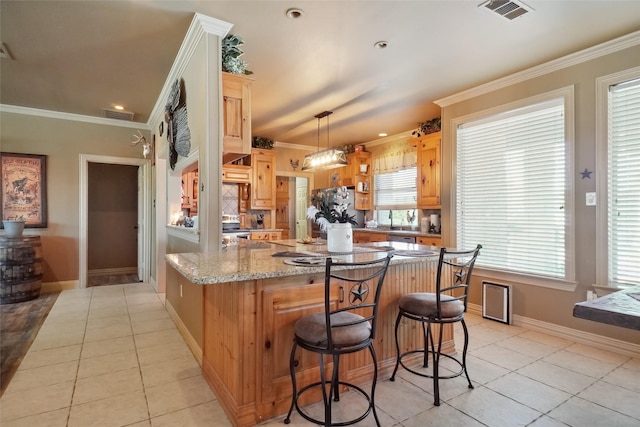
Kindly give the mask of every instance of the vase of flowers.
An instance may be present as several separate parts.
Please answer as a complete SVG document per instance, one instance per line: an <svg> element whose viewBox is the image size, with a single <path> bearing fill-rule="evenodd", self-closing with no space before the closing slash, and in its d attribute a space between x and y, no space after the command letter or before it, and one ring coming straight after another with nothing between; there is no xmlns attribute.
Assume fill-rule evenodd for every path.
<svg viewBox="0 0 640 427"><path fill-rule="evenodd" d="M330 252L352 252L353 248L353 235L351 225L357 223L353 215L349 215L348 210L349 205L348 200L348 192L346 187L337 187L334 193L325 192L320 200L316 200L317 206L313 205L308 208L307 213L307 217L313 220L319 225L321 230L327 232L327 250Z"/></svg>

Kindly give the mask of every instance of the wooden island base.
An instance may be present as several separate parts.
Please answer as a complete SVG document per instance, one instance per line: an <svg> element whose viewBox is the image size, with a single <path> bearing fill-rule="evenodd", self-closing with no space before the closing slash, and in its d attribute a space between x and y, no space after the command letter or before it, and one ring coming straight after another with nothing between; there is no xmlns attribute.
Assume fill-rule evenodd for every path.
<svg viewBox="0 0 640 427"><path fill-rule="evenodd" d="M234 426L251 426L286 413L290 405L291 385L289 370L289 357L292 345L294 321L303 316L322 309L324 297L324 276L320 273L309 273L290 276L204 285L203 375L211 386ZM379 362L379 379L389 378L395 363L396 354L394 332L394 324L398 312L397 301L400 296L410 292L430 292L435 290L436 258L417 259L411 263L406 262L393 264L389 267L381 298L380 315L375 347ZM341 358L341 380L356 384L371 384L373 367L369 352L361 352ZM319 378L318 357L300 350L297 361L297 377L300 387ZM415 321L400 325L401 351L406 351L408 346L422 346L422 330ZM454 352L452 328L448 327L443 338L445 352ZM333 294L337 305L346 303L340 298L349 290L341 289L341 283L336 283ZM320 399L319 395L309 397L309 402Z"/></svg>

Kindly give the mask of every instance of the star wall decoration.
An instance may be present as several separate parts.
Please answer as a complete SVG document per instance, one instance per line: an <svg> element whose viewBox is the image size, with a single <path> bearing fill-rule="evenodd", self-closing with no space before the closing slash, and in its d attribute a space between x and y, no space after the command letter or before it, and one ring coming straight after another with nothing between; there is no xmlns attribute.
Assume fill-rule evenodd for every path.
<svg viewBox="0 0 640 427"><path fill-rule="evenodd" d="M586 179L584 178L591 179L591 175L593 172L588 170L586 167L581 173L582 177L581 179Z"/></svg>

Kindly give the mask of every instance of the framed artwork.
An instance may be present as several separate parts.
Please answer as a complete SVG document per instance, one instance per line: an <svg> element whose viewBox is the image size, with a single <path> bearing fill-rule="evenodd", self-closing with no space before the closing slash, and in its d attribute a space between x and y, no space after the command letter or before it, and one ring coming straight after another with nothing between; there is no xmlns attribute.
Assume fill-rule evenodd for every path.
<svg viewBox="0 0 640 427"><path fill-rule="evenodd" d="M25 218L25 228L47 228L46 163L46 155L7 153L2 152L0 156L1 181L0 204L2 220Z"/></svg>

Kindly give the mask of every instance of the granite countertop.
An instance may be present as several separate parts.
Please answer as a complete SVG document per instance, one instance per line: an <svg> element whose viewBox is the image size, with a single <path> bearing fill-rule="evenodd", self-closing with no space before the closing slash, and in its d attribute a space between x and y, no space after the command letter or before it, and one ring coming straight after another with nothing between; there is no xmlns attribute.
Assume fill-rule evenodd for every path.
<svg viewBox="0 0 640 427"><path fill-rule="evenodd" d="M362 232L379 233L392 234L397 235L416 236L437 237L441 237L441 234L431 233L422 232L417 229L410 229L404 230L384 228L353 228L354 231Z"/></svg>
<svg viewBox="0 0 640 427"><path fill-rule="evenodd" d="M640 286L636 286L631 288L614 292L591 301L580 302L575 304L573 312L574 317L581 318L594 321L623 327L638 330L640 330Z"/></svg>
<svg viewBox="0 0 640 427"><path fill-rule="evenodd" d="M230 246L218 252L208 253L191 253L169 254L165 256L168 263L193 283L202 285L279 277L283 277L313 273L324 273L325 268L324 263L305 266L285 264L285 260L294 259L298 253L300 258L313 257L323 259L329 256L325 241L318 242L324 244L304 244L292 239L266 242L246 240L235 246ZM391 264L428 262L437 263L439 253L437 248L423 245L394 242L377 242L365 244L354 244L354 253L346 254L331 254L331 256L348 261L363 261L376 259L386 256L389 251L395 251ZM411 256L414 252L419 256Z"/></svg>

